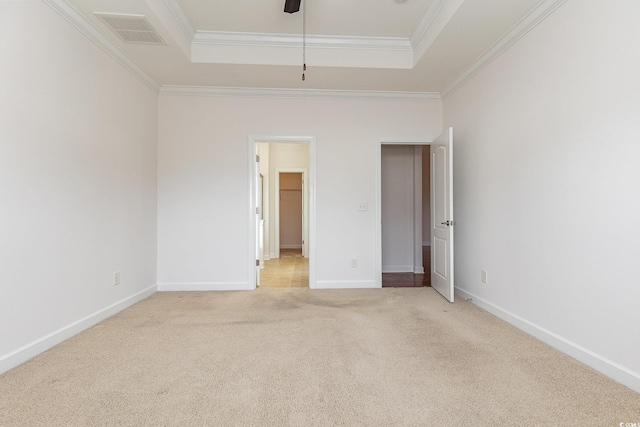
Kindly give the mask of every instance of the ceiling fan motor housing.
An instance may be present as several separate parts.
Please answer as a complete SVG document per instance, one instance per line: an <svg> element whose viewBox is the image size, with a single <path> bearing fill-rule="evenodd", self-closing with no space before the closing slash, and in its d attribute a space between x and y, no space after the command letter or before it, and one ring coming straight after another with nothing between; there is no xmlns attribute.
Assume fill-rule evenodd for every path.
<svg viewBox="0 0 640 427"><path fill-rule="evenodd" d="M298 12L300 8L301 0L285 0L285 3L284 12L289 13L293 13Z"/></svg>

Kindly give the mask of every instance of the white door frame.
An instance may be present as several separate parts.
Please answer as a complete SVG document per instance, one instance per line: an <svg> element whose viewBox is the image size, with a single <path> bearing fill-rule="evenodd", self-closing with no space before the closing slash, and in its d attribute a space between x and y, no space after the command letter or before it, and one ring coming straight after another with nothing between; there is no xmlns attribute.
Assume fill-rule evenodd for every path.
<svg viewBox="0 0 640 427"><path fill-rule="evenodd" d="M432 141L425 138L399 137L381 137L376 139L375 149L376 169L376 225L375 230L376 234L375 245L375 278L377 287L382 287L382 225L381 210L382 206L381 201L381 157L382 145L419 145L428 146Z"/></svg>
<svg viewBox="0 0 640 427"><path fill-rule="evenodd" d="M308 192L306 188L308 181L308 170L305 168L276 168L275 172L274 195L275 199L274 208L274 237L273 235L276 257L276 258L280 258L280 199L279 195L280 185L280 173L301 173L303 181L302 191L303 201L303 212L302 237L304 242L303 247L303 257L308 258L309 256L308 252L309 232L308 219L309 207Z"/></svg>
<svg viewBox="0 0 640 427"><path fill-rule="evenodd" d="M252 290L256 289L256 277L255 272L256 266L255 251L257 234L255 217L256 213L256 204L257 194L255 170L256 154L256 143L299 143L308 144L309 158L308 182L307 186L308 192L308 209L307 213L308 223L308 238L306 242L309 260L309 288L316 289L316 170L316 136L269 135L248 135L249 184L248 241L247 249L248 281L248 289Z"/></svg>

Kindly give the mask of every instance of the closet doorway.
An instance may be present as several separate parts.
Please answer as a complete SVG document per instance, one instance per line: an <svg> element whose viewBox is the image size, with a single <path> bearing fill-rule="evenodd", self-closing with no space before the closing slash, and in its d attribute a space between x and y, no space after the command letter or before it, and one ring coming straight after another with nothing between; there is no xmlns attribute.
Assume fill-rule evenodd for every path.
<svg viewBox="0 0 640 427"><path fill-rule="evenodd" d="M381 212L382 222L381 226L382 250L382 287L415 287L430 286L431 282L430 231L430 158L428 145L414 145L386 144L381 146Z"/></svg>

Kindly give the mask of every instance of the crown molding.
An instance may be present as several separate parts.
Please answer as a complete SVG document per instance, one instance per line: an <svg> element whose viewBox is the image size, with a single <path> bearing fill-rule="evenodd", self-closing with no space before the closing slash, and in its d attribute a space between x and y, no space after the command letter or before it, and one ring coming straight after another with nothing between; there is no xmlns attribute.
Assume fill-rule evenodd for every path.
<svg viewBox="0 0 640 427"><path fill-rule="evenodd" d="M384 91L361 91L339 90L307 89L282 89L260 88L236 88L193 86L178 86L162 85L160 91L160 95L175 96L197 96L220 97L261 98L286 98L309 99L336 99L359 100L380 100L425 102L430 101L441 101L439 93L427 92L406 92Z"/></svg>
<svg viewBox="0 0 640 427"><path fill-rule="evenodd" d="M414 67L429 48L443 29L448 23L465 0L432 0L430 4L410 37L410 41L413 51L413 63Z"/></svg>
<svg viewBox="0 0 640 427"><path fill-rule="evenodd" d="M194 40L196 33L195 25L193 23L188 17L185 12L178 0L164 0L165 4L170 11L176 21L186 37L190 40Z"/></svg>
<svg viewBox="0 0 640 427"><path fill-rule="evenodd" d="M289 47L300 48L303 38L301 34L281 34L267 33L200 31L196 31L195 37L193 41L194 44L217 45L250 46ZM389 50L412 51L412 47L408 38L375 37L356 37L332 36L306 35L306 47L319 48L365 49L376 50Z"/></svg>
<svg viewBox="0 0 640 427"><path fill-rule="evenodd" d="M531 11L512 27L469 66L451 83L440 93L443 100L451 95L503 53L563 4L567 1L565 0L542 0Z"/></svg>
<svg viewBox="0 0 640 427"><path fill-rule="evenodd" d="M423 37L424 37L427 31L436 17L438 13L447 0L432 0L427 9L416 26L409 39L410 39L411 45L415 48Z"/></svg>
<svg viewBox="0 0 640 427"><path fill-rule="evenodd" d="M90 40L108 54L130 72L156 93L160 92L160 85L154 80L141 68L136 64L121 50L119 46L112 41L101 32L73 6L65 0L44 0L42 1L69 22Z"/></svg>
<svg viewBox="0 0 640 427"><path fill-rule="evenodd" d="M191 52L193 39L196 31L191 21L185 14L180 4L175 0L146 0L147 5L161 25L169 34L175 43L182 51L186 58L191 59Z"/></svg>

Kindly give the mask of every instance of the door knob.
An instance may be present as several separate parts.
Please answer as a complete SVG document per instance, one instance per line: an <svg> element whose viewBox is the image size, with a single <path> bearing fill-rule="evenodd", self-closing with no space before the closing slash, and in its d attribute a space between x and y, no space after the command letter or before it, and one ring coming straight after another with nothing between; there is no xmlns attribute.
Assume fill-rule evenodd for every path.
<svg viewBox="0 0 640 427"><path fill-rule="evenodd" d="M451 226L455 225L454 224L454 221L450 220L445 221L447 222L441 222L442 225Z"/></svg>

